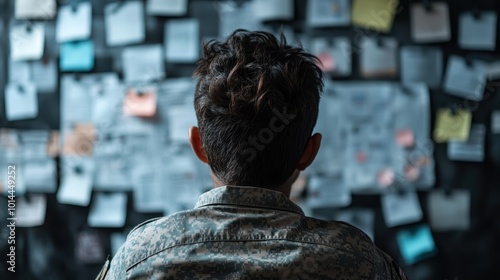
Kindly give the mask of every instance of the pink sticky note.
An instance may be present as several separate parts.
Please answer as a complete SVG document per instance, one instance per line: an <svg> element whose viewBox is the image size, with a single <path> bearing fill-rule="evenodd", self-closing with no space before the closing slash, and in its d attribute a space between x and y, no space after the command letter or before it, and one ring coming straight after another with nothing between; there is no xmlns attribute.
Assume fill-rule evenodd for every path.
<svg viewBox="0 0 500 280"><path fill-rule="evenodd" d="M323 52L318 55L319 60L321 61L322 65L319 65L322 70L326 72L330 71L334 71L335 69L336 68L334 59L329 52Z"/></svg>
<svg viewBox="0 0 500 280"><path fill-rule="evenodd" d="M157 103L156 94L153 90L147 90L139 92L135 89L129 89L126 95L125 100L123 106L123 111L125 115L143 117L151 117L155 116L157 107Z"/></svg>
<svg viewBox="0 0 500 280"><path fill-rule="evenodd" d="M412 129L402 129L397 131L395 136L396 140L396 142L399 146L407 148L410 147L414 146L415 142L415 137Z"/></svg>

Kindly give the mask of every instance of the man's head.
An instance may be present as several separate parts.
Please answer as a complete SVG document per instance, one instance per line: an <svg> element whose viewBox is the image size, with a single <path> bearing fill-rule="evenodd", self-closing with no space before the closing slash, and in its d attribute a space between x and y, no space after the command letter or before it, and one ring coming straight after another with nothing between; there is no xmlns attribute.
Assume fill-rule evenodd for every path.
<svg viewBox="0 0 500 280"><path fill-rule="evenodd" d="M281 185L311 164L319 148L320 135L311 136L317 119L319 101L323 86L322 72L317 65L317 58L300 48L287 45L283 35L279 41L271 33L236 30L224 42L212 41L204 45L202 57L194 74L198 81L195 94L195 107L199 128L192 128L190 132L190 141L195 152L200 159L208 164L217 180L227 185L251 186L269 188L274 188Z"/></svg>

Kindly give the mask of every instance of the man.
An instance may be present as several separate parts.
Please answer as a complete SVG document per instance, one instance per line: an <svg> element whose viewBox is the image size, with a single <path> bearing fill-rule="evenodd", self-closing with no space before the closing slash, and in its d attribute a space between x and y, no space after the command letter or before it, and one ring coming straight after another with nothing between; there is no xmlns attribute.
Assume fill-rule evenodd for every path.
<svg viewBox="0 0 500 280"><path fill-rule="evenodd" d="M287 45L283 35L279 42L271 33L237 30L223 42L212 41L204 46L203 55L194 74L198 81L195 94L195 107L199 127L192 127L189 132L189 139L195 155L210 167L214 188L201 195L193 209L145 222L131 231L126 241L112 261L105 279L403 279L404 275L391 258L374 246L369 237L353 226L306 217L300 208L288 199L291 186L298 174L312 163L320 147L321 134L312 134L317 118L320 95L323 87L322 72L317 65L318 59L300 48ZM106 266L100 276L106 274Z"/></svg>

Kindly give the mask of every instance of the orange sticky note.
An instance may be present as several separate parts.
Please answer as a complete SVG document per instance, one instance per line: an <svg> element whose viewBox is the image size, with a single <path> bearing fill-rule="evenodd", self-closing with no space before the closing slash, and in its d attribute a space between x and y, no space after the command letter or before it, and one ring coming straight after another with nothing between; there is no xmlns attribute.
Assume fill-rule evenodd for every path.
<svg viewBox="0 0 500 280"><path fill-rule="evenodd" d="M129 116L146 117L151 117L155 116L157 108L157 100L155 91L152 89L147 89L140 91L136 89L132 88L127 92L123 106L123 110L124 114Z"/></svg>

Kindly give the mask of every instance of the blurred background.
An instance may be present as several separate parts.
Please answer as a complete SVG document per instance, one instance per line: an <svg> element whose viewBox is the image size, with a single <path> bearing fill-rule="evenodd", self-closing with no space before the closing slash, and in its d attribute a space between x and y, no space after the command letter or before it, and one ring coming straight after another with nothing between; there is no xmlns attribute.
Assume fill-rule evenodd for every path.
<svg viewBox="0 0 500 280"><path fill-rule="evenodd" d="M319 57L327 77L316 130L324 135L322 147L314 165L299 177L292 190L292 198L308 215L324 219L346 221L365 231L379 247L394 257L411 279L480 279L495 275L495 265L500 256L500 95L500 59L497 16L500 11L500 2L492 0L461 1L361 0L256 0L251 1L173 0L92 1L86 0L0 0L0 176L0 260L0 279L94 279L108 255L112 256L134 226L148 219L192 208L199 194L211 188L208 168L194 158L187 141L187 128L196 123L192 102L195 83L191 76L200 55L202 42L223 38L237 28L260 29L284 35L291 44L302 46ZM14 220L16 228L8 227Z"/></svg>

